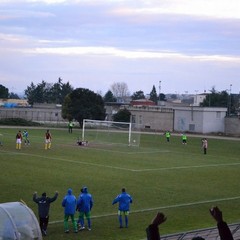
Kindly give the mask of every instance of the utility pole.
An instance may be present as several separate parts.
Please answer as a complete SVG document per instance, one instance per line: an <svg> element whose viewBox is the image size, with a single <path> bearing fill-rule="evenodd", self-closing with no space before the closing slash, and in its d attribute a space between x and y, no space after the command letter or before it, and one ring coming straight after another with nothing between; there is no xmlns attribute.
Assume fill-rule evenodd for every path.
<svg viewBox="0 0 240 240"><path fill-rule="evenodd" d="M229 101L228 112L228 116L232 115L231 114L231 92L232 84L230 84L229 93Z"/></svg>
<svg viewBox="0 0 240 240"><path fill-rule="evenodd" d="M161 81L159 81L159 101L161 101L161 95L160 97L161 91Z"/></svg>

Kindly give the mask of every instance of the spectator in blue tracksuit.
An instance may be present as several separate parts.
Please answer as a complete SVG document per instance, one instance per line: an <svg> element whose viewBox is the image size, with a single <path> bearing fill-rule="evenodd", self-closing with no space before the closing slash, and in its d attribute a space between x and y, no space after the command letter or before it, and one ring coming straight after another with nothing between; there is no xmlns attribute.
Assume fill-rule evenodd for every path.
<svg viewBox="0 0 240 240"><path fill-rule="evenodd" d="M74 229L75 234L76 233L78 232L77 228L77 224L74 218L75 213L76 209L76 205L77 201L75 196L72 194L72 190L70 187L67 192L67 194L64 198L62 202L62 206L64 207L64 227L65 233L69 233L69 229L68 220L70 216Z"/></svg>
<svg viewBox="0 0 240 240"><path fill-rule="evenodd" d="M132 197L126 192L125 188L122 188L122 193L115 198L112 203L113 206L115 203L119 203L118 212L118 216L120 227L121 228L123 228L122 217L124 214L125 218L125 226L127 229L128 225L128 219L130 207L130 203L132 203Z"/></svg>
<svg viewBox="0 0 240 240"><path fill-rule="evenodd" d="M91 228L91 210L93 206L93 200L92 196L88 191L87 187L83 187L81 190L81 193L78 198L77 203L77 209L79 212L79 218L78 222L80 226L80 229L78 230L83 230L85 229L84 222L84 216L86 217L88 224L88 229L90 232Z"/></svg>

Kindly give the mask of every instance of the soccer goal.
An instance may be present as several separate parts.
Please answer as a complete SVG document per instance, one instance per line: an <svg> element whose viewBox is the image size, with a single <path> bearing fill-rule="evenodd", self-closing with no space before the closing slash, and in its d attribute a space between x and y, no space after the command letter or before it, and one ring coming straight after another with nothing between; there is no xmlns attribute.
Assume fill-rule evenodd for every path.
<svg viewBox="0 0 240 240"><path fill-rule="evenodd" d="M3 134L0 134L0 146L3 146Z"/></svg>
<svg viewBox="0 0 240 240"><path fill-rule="evenodd" d="M91 144L91 142L107 144L122 144L130 146L138 146L140 145L140 141L141 131L140 127L133 123L129 122L123 122L105 121L97 120L83 119L82 140L84 141L88 140Z"/></svg>

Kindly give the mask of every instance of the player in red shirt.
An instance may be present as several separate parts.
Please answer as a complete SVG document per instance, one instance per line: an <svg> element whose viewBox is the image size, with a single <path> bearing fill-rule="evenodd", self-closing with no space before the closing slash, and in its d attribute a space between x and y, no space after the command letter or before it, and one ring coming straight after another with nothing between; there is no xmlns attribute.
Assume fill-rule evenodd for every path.
<svg viewBox="0 0 240 240"><path fill-rule="evenodd" d="M22 138L22 134L20 130L19 131L16 136L16 149L20 149L19 150L21 149Z"/></svg>
<svg viewBox="0 0 240 240"><path fill-rule="evenodd" d="M52 148L51 147L51 142L52 138L51 134L49 130L47 130L47 132L45 134L45 150Z"/></svg>

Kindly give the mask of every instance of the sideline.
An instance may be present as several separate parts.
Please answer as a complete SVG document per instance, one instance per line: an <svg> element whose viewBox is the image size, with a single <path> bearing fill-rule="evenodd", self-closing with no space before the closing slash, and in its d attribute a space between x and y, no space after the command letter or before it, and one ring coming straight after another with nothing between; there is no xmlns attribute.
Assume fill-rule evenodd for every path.
<svg viewBox="0 0 240 240"><path fill-rule="evenodd" d="M131 210L131 214L136 213L141 213L154 211L159 210L176 208L192 206L205 204L219 202L235 200L239 200L240 198L240 196L235 196L237 197L224 198L208 200L195 202L186 203L171 205L158 207L152 208L143 209L132 211ZM114 213L110 213L110 214L97 215L90 217L95 219L100 218L116 216L118 214ZM62 220L58 220L56 221L52 221L48 223L50 224L56 224L61 223L64 221Z"/></svg>

